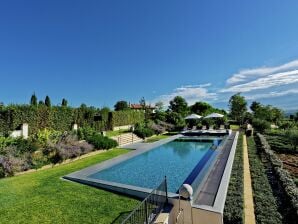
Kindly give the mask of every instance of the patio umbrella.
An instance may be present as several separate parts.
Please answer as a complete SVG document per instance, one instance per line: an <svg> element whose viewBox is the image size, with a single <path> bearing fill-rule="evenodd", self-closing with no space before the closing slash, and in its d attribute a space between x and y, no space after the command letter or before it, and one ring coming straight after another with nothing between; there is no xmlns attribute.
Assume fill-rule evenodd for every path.
<svg viewBox="0 0 298 224"><path fill-rule="evenodd" d="M212 113L208 115L203 118L220 118L224 117L224 115L217 113Z"/></svg>
<svg viewBox="0 0 298 224"><path fill-rule="evenodd" d="M188 116L183 119L189 120L194 119L200 119L202 116L196 114L192 114Z"/></svg>

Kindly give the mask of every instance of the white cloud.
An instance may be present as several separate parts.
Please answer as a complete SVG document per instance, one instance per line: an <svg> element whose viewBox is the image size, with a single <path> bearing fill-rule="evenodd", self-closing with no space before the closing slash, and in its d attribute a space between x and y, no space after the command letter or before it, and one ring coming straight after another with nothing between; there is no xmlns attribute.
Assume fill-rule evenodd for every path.
<svg viewBox="0 0 298 224"><path fill-rule="evenodd" d="M279 73L266 75L265 77L258 78L254 80L241 84L233 85L229 87L223 89L219 91L221 92L232 92L230 93L243 92L241 93L249 92L257 90L286 85L292 84L298 82L298 70L291 70L293 71L288 71Z"/></svg>
<svg viewBox="0 0 298 224"><path fill-rule="evenodd" d="M291 90L279 91L281 92L273 91L269 93L256 94L254 95L246 96L246 99L251 100L261 99L270 98L279 97L288 95L293 94L298 94L298 89L289 89Z"/></svg>
<svg viewBox="0 0 298 224"><path fill-rule="evenodd" d="M251 69L244 69L237 73L232 75L227 81L228 86L229 85L232 85L243 82L249 81L250 79L260 77L269 75L274 73L278 73L286 71L298 69L298 60L293 60L295 61L292 61L282 65L273 67L263 67Z"/></svg>
<svg viewBox="0 0 298 224"><path fill-rule="evenodd" d="M176 96L180 96L184 98L190 104L192 104L198 101L215 100L217 96L217 94L215 93L209 92L207 88L205 87L209 87L211 85L209 82L208 84L198 85L189 85L180 87L173 90L172 93L162 95L153 100L153 102L156 102L161 101L165 104L168 104L170 100L171 100Z"/></svg>

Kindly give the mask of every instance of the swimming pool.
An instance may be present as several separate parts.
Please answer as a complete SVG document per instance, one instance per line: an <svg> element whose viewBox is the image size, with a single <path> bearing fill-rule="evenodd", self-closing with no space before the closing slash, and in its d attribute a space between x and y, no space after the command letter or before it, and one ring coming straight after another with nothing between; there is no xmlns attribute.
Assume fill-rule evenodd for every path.
<svg viewBox="0 0 298 224"><path fill-rule="evenodd" d="M143 188L152 189L158 185L165 176L167 176L168 184L168 191L173 193L177 192L180 186L184 183L191 183L206 165L213 155L217 153L215 149L211 149L212 145L220 143L221 139L209 139L197 141L192 139L182 140L177 139L152 149L136 156L123 161L110 167L94 173L88 176L88 178L101 180L116 183L135 186Z"/></svg>

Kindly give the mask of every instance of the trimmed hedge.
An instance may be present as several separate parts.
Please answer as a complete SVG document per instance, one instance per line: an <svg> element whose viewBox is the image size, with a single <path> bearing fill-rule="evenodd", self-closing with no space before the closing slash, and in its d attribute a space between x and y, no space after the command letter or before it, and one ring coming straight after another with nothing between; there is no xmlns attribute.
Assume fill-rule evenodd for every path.
<svg viewBox="0 0 298 224"><path fill-rule="evenodd" d="M275 224L282 223L282 217L278 210L278 206L266 174L266 170L258 154L257 155L257 150L255 142L253 137L249 137L248 140L249 159L251 175L252 179L253 194L254 200L255 215L257 223L270 224L274 223Z"/></svg>
<svg viewBox="0 0 298 224"><path fill-rule="evenodd" d="M126 111L118 111L110 112L109 115L108 121L110 130L111 129L113 129L113 127L128 125L133 125L137 123L142 122L145 120L145 113L142 111L128 110L124 110Z"/></svg>
<svg viewBox="0 0 298 224"><path fill-rule="evenodd" d="M6 107L0 107L0 136L8 136L10 132L19 128L24 123L29 123L29 135L34 134L45 128L60 131L70 131L74 123L77 123L79 127L91 127L97 131L101 131L111 129L116 126L135 124L139 122L143 122L145 118L145 113L141 111L135 111L131 110L123 111L111 112L93 107L81 106L77 108L74 108L62 106L56 106L48 107L44 105L33 106L31 105L10 105Z"/></svg>
<svg viewBox="0 0 298 224"><path fill-rule="evenodd" d="M241 224L244 222L243 217L244 216L243 211L243 135L240 133L237 144L237 146L234 159L232 171L230 179L228 191L225 204L224 213L224 223L227 224Z"/></svg>
<svg viewBox="0 0 298 224"><path fill-rule="evenodd" d="M266 157L270 162L277 176L280 183L283 187L292 207L292 214L289 215L293 217L293 218L298 217L298 191L295 182L289 173L284 169L283 168L283 164L281 160L278 157L271 149L269 144L264 136L258 133L257 136L258 137L261 144L260 150L263 152Z"/></svg>

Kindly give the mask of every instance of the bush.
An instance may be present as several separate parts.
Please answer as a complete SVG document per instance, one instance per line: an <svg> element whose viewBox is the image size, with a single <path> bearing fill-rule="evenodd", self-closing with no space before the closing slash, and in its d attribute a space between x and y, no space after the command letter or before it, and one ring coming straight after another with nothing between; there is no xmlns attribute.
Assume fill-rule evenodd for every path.
<svg viewBox="0 0 298 224"><path fill-rule="evenodd" d="M274 170L277 175L279 181L283 187L285 191L286 195L290 200L291 205L293 210L292 215L294 217L298 215L298 203L297 199L298 197L298 193L297 188L295 182L288 172L284 169L283 168L283 164L282 162L271 149L269 144L267 143L266 139L263 135L259 134L257 135L261 144L261 148L260 149L262 153L265 153L266 157L270 162L273 167Z"/></svg>
<svg viewBox="0 0 298 224"><path fill-rule="evenodd" d="M135 129L134 132L138 137L145 139L147 137L152 137L150 136L154 135L154 131L148 127L143 123L139 123L135 125Z"/></svg>
<svg viewBox="0 0 298 224"><path fill-rule="evenodd" d="M87 140L90 144L92 144L95 148L100 149L110 149L118 146L118 143L116 141L105 136L103 136L99 134L94 134L92 137Z"/></svg>
<svg viewBox="0 0 298 224"><path fill-rule="evenodd" d="M293 148L293 150L296 150L297 149L298 141L298 130L294 129L293 129L286 131L286 133L285 134L291 144Z"/></svg>
<svg viewBox="0 0 298 224"><path fill-rule="evenodd" d="M278 213L278 208L276 200L274 196L269 182L267 177L265 168L258 154L257 153L257 149L253 138L251 136L248 140L249 160L251 172L252 182L253 193L255 208L255 214L257 223L271 224L273 223L275 224L282 223L282 218L279 212Z"/></svg>
<svg viewBox="0 0 298 224"><path fill-rule="evenodd" d="M270 123L268 121L259 119L253 119L252 124L253 126L258 132L263 133L266 131L264 130L270 129Z"/></svg>
<svg viewBox="0 0 298 224"><path fill-rule="evenodd" d="M235 154L231 176L227 195L224 210L224 223L227 224L242 224L244 220L243 219L243 161L242 134L240 134L239 137Z"/></svg>
<svg viewBox="0 0 298 224"><path fill-rule="evenodd" d="M84 141L79 141L76 135L72 134L64 134L56 144L49 144L49 146L45 149L43 153L48 156L49 160L53 163L61 162L62 161L68 159L74 158L87 153L93 151L94 147L86 142Z"/></svg>
<svg viewBox="0 0 298 224"><path fill-rule="evenodd" d="M17 151L16 147L8 146L10 147L5 148L6 155L0 155L0 161L1 177L13 176L15 172L18 172L26 170L30 168L29 166L27 155L24 155L20 157L17 157Z"/></svg>

